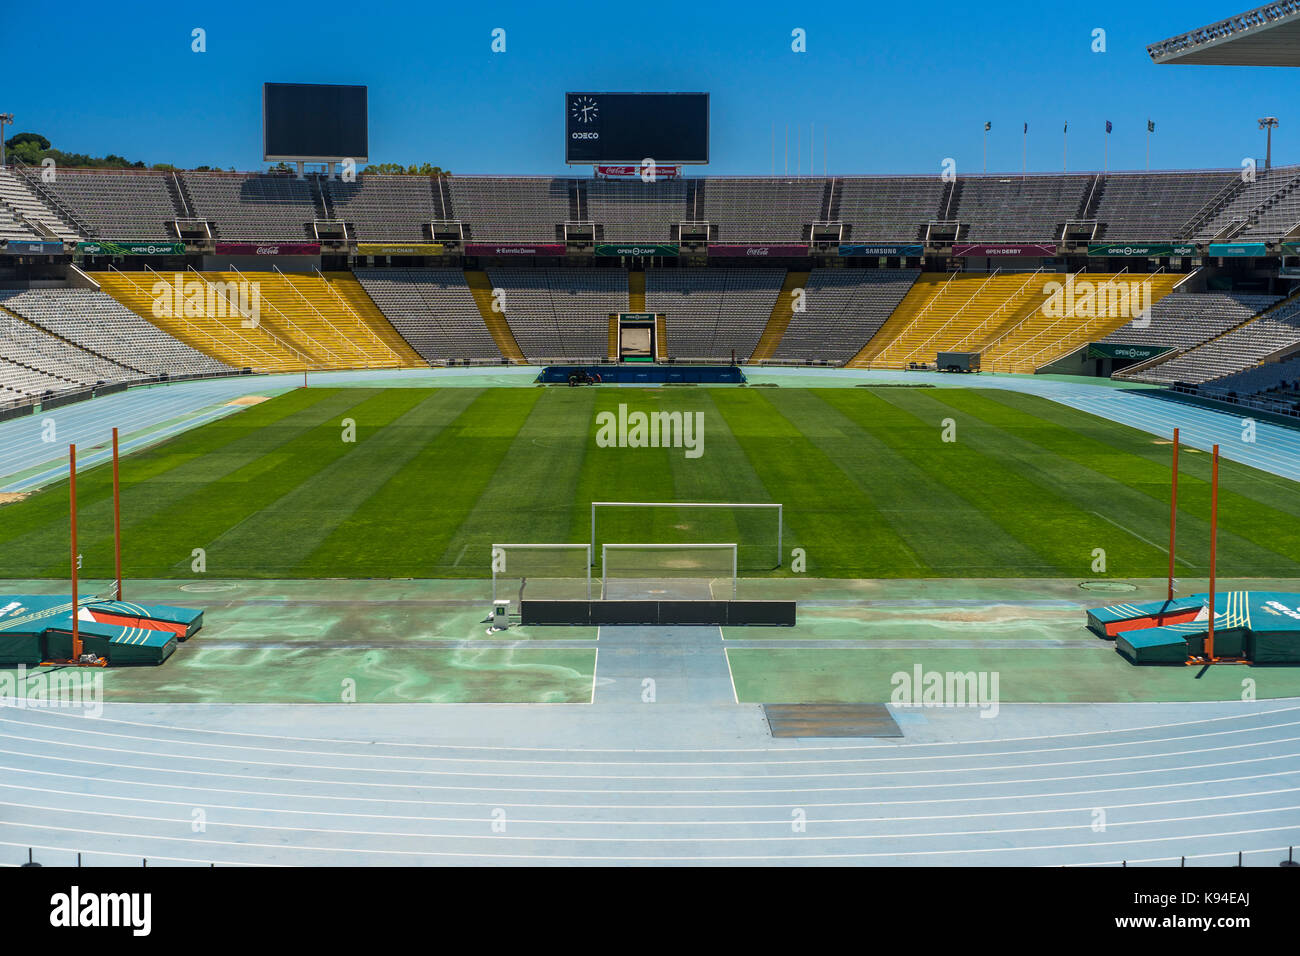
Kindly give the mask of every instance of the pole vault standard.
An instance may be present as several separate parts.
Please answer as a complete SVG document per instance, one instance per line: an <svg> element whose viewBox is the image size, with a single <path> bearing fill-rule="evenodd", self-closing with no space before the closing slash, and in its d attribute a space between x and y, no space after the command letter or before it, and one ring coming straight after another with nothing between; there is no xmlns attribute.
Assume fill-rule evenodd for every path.
<svg viewBox="0 0 1300 956"><path fill-rule="evenodd" d="M113 478L114 545L115 551L116 592L115 599L119 601L123 600L122 593L121 525L120 518L119 472L118 427L112 428Z"/></svg>
<svg viewBox="0 0 1300 956"><path fill-rule="evenodd" d="M1213 448L1211 505L1209 599L1208 629L1205 650L1206 661L1212 663L1216 661L1214 649L1217 551L1218 499L1220 446L1216 443Z"/></svg>
<svg viewBox="0 0 1300 956"><path fill-rule="evenodd" d="M1173 602L1174 596L1177 501L1178 489L1179 429L1175 427L1173 436L1172 480L1170 526L1169 565L1168 588L1168 601Z"/></svg>
<svg viewBox="0 0 1300 956"><path fill-rule="evenodd" d="M83 652L79 633L79 580L77 532L76 477L76 444L69 444L70 479L71 578L72 590L72 662L78 663Z"/></svg>

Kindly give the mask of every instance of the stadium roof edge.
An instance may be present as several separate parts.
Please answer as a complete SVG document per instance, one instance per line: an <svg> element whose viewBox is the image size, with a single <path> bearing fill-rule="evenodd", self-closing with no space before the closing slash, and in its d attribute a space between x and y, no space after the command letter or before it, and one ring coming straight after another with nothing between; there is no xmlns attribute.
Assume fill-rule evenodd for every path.
<svg viewBox="0 0 1300 956"><path fill-rule="evenodd" d="M1300 67L1300 0L1276 0L1276 1L1147 46L1148 55L1157 64L1184 64Z"/></svg>

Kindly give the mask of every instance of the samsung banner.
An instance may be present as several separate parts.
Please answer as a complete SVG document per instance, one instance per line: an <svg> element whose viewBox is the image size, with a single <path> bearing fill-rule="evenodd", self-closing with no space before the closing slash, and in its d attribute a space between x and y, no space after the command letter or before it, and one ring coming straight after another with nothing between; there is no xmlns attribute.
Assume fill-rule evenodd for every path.
<svg viewBox="0 0 1300 956"><path fill-rule="evenodd" d="M164 241L111 240L77 242L77 254L85 256L111 255L115 256L138 255L184 255L186 243L168 240Z"/></svg>
<svg viewBox="0 0 1300 956"><path fill-rule="evenodd" d="M9 254L38 255L58 255L63 253L63 243L59 241L41 241L9 240L5 249Z"/></svg>
<svg viewBox="0 0 1300 956"><path fill-rule="evenodd" d="M718 245L710 244L707 253L709 257L777 258L782 257L805 257L808 253L807 245L781 244L734 244Z"/></svg>
<svg viewBox="0 0 1300 956"><path fill-rule="evenodd" d="M466 256L565 256L566 246L562 243L536 244L514 244L466 243L464 250Z"/></svg>
<svg viewBox="0 0 1300 956"><path fill-rule="evenodd" d="M956 257L1055 257L1057 247L1053 244L1030 244L954 244L952 254Z"/></svg>
<svg viewBox="0 0 1300 956"><path fill-rule="evenodd" d="M1208 255L1212 257L1258 257L1267 255L1267 244L1262 242L1254 243L1240 242L1242 243L1211 243L1208 247Z"/></svg>
<svg viewBox="0 0 1300 956"><path fill-rule="evenodd" d="M886 244L839 244L838 249L838 255L844 257L854 256L877 257L917 257L924 254L924 246L920 244L892 245Z"/></svg>
<svg viewBox="0 0 1300 956"><path fill-rule="evenodd" d="M1197 255L1197 246L1193 244L1170 244L1133 243L1129 244L1107 244L1089 245L1088 255L1096 257L1181 257Z"/></svg>
<svg viewBox="0 0 1300 956"><path fill-rule="evenodd" d="M676 243L651 243L596 244L594 250L595 255L599 257L618 257L625 256L648 257L678 257L680 246Z"/></svg>
<svg viewBox="0 0 1300 956"><path fill-rule="evenodd" d="M321 250L320 243L230 243L216 242L215 253L221 255L277 256L300 255L319 255Z"/></svg>

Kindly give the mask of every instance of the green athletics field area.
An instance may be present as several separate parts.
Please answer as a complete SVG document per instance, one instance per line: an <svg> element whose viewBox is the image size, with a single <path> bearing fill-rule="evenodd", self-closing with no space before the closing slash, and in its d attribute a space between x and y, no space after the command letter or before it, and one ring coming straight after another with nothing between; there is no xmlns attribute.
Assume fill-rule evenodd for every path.
<svg viewBox="0 0 1300 956"><path fill-rule="evenodd" d="M776 502L784 504L783 567L775 568L775 521L771 511L616 510L601 516L601 542L738 542L742 576L789 575L792 549L803 549L809 578L1161 577L1167 570L1170 447L1151 436L1027 394L984 389L591 388L312 388L291 391L122 460L123 569L128 578L484 578L490 574L490 546L497 542L587 542L592 500ZM1222 463L1218 571L1222 576L1300 578L1300 495L1292 482L1227 461ZM65 481L0 508L0 578L66 577L68 573L68 489ZM1209 455L1189 451L1181 459L1179 572L1202 577L1209 563ZM598 442L598 412L617 412L621 404L630 412L679 412L701 423L696 450ZM112 566L111 468L104 466L78 476L82 575L109 578Z"/></svg>

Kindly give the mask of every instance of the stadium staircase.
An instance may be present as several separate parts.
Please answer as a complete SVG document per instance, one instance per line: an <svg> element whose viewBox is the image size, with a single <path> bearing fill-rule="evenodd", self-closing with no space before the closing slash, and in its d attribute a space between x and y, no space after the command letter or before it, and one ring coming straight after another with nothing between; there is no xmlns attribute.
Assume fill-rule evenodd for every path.
<svg viewBox="0 0 1300 956"><path fill-rule="evenodd" d="M806 288L810 272L788 272L786 276L780 293L757 345L749 360L751 364L770 359L786 332L793 317L793 298L795 290Z"/></svg>
<svg viewBox="0 0 1300 956"><path fill-rule="evenodd" d="M646 280L644 271L630 271L628 275L629 297L629 312L646 312Z"/></svg>
<svg viewBox="0 0 1300 956"><path fill-rule="evenodd" d="M608 346L608 353L607 357L612 361L617 361L619 353L619 321L617 317L611 317L609 321Z"/></svg>
<svg viewBox="0 0 1300 956"><path fill-rule="evenodd" d="M324 283L325 289L340 307L364 323L393 355L397 357L401 367L424 367L428 364L406 341L386 317L352 273L346 272L317 273Z"/></svg>
<svg viewBox="0 0 1300 956"><path fill-rule="evenodd" d="M467 284L486 326L502 355L512 363L525 364L525 359L512 331L509 326L503 313L494 312L492 308L492 286L486 272L466 270L465 275Z"/></svg>
<svg viewBox="0 0 1300 956"><path fill-rule="evenodd" d="M173 286L177 273L159 273L151 269L142 271L122 272L117 270L89 274L105 293L175 338L235 368L245 367L268 372L300 371L313 367L311 359L279 335L271 323L263 321L254 327L245 327L244 318L235 308L227 308L224 315L204 308L197 316L165 312L161 315L154 315L154 285L160 281ZM197 279L209 284L198 272L180 273L182 281Z"/></svg>
<svg viewBox="0 0 1300 956"><path fill-rule="evenodd" d="M655 324L655 339L656 361L661 362L665 362L668 357L666 329L666 318L661 315L656 317Z"/></svg>

